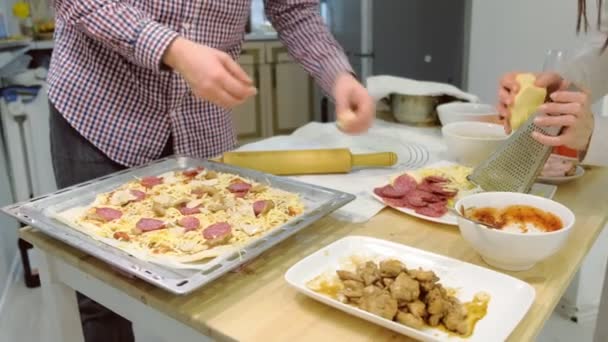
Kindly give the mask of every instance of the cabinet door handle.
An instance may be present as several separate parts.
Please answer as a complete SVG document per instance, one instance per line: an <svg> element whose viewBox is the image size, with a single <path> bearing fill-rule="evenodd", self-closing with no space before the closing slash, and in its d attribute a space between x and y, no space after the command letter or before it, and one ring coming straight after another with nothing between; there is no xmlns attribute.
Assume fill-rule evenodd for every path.
<svg viewBox="0 0 608 342"><path fill-rule="evenodd" d="M259 92L260 84L260 75L259 70L257 65L255 65L254 68L254 83L256 88Z"/></svg>
<svg viewBox="0 0 608 342"><path fill-rule="evenodd" d="M277 87L277 77L276 72L277 74L276 68L278 64L273 64L271 68L271 84L273 89L276 89Z"/></svg>

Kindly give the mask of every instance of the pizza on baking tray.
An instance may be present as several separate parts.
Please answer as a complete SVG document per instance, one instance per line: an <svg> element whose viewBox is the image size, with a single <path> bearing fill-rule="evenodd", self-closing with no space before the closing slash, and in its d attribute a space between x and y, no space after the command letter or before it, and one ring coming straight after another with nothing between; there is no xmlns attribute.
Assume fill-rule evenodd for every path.
<svg viewBox="0 0 608 342"><path fill-rule="evenodd" d="M104 241L144 259L148 257L182 263L190 263L215 257L221 254L234 250L269 231L280 226L304 211L304 205L299 195L248 180L236 175L208 170L201 168L169 172L162 175L133 180L110 192L98 195L93 203L85 207L74 208L55 214L55 218L100 240Z"/></svg>

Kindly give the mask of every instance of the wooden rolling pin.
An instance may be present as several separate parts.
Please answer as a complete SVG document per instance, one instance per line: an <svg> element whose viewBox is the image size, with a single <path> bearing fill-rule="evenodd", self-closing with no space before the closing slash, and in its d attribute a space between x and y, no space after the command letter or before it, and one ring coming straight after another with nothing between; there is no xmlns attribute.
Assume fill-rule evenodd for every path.
<svg viewBox="0 0 608 342"><path fill-rule="evenodd" d="M368 154L352 154L349 149L325 149L321 150L307 150L248 152L230 152L224 153L222 157L215 160L227 164L252 169L271 174L278 175L330 174L343 173L347 173L356 167L366 168L381 167L389 167L394 165L397 161L397 155L392 152L388 152Z"/></svg>

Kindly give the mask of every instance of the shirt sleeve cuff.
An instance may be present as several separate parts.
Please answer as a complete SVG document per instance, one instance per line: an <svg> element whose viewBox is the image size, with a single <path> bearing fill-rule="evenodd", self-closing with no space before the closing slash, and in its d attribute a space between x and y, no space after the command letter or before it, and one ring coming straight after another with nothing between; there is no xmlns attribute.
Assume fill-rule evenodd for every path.
<svg viewBox="0 0 608 342"><path fill-rule="evenodd" d="M344 55L340 54L340 55L332 59L328 59L320 63L320 67L322 71L320 85L326 93L333 99L333 88L336 80L339 75L343 73L351 73L356 79L356 75L347 59Z"/></svg>
<svg viewBox="0 0 608 342"><path fill-rule="evenodd" d="M166 50L174 39L179 36L177 33L166 27L154 21L149 21L143 28L135 45L134 58L141 66L157 71L161 70L163 66L162 59Z"/></svg>

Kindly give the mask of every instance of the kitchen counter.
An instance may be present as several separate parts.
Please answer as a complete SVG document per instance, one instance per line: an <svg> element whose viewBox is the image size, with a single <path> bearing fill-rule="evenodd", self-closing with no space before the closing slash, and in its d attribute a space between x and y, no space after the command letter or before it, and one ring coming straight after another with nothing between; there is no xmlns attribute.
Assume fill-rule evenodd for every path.
<svg viewBox="0 0 608 342"><path fill-rule="evenodd" d="M175 296L144 282L121 275L99 260L46 236L35 229L23 228L20 236L36 246L42 254L41 273L46 299L51 298L57 313L54 317L60 321L55 325L63 328L58 334L63 341L82 341L72 288L81 291L133 321L135 327L145 325L154 334L168 338L180 335L182 341L199 340L206 336L215 340L268 341L273 340L288 341L409 341L406 337L336 310L298 293L287 285L283 277L287 269L301 259L333 241L349 235L362 235L385 239L459 259L489 268L461 237L456 228L434 224L404 215L391 209L386 209L365 224L350 224L326 218L265 253L237 273L226 275L207 287L185 296ZM608 186L608 169L590 169L582 179L560 187L555 198L572 209L578 220L567 244L559 253L528 271L508 273L531 284L536 290L536 300L527 315L510 337L509 341L533 341L541 330L606 222L608 215L608 196L604 193Z"/></svg>

